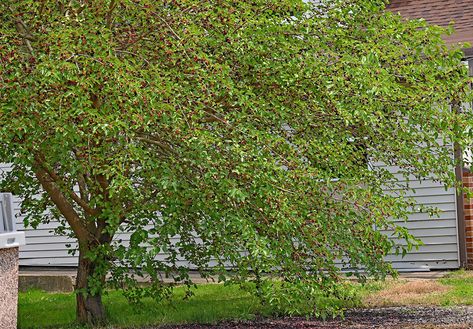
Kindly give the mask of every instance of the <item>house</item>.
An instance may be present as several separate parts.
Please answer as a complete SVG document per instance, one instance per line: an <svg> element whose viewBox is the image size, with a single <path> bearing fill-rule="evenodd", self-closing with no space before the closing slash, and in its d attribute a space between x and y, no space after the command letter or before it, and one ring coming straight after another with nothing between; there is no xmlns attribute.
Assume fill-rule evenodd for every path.
<svg viewBox="0 0 473 329"><path fill-rule="evenodd" d="M415 236L420 238L424 243L418 250L414 250L403 258L399 256L388 256L394 267L402 271L411 271L445 269L453 269L466 266L467 262L467 256L464 203L463 197L457 195L454 189L446 189L438 183L432 180L413 181L409 184L414 187L416 192L413 196L418 203L436 207L441 210L440 218L432 220L427 213L415 213L411 215L407 223L403 223ZM452 43L463 41L473 41L473 9L470 10L467 1L439 0L429 0L411 1L393 0L388 9L395 12L399 12L406 17L423 17L434 24L447 25L452 20L458 20L458 32L454 35L447 38L447 42ZM74 246L75 242L64 236L54 236L51 230L56 227L57 223L42 224L35 230L23 227L22 218L17 217L18 227L25 230L27 244L20 249L20 265L27 266L76 266L78 257L68 253L66 243ZM473 57L473 51L468 48L465 52L465 59ZM457 174L458 179L462 178L462 168L452 168ZM8 170L8 165L0 163L0 169ZM128 236L124 233L120 238L126 242ZM18 212L19 199L15 203ZM388 168L395 173L396 167ZM452 147L452 158L454 153Z"/></svg>

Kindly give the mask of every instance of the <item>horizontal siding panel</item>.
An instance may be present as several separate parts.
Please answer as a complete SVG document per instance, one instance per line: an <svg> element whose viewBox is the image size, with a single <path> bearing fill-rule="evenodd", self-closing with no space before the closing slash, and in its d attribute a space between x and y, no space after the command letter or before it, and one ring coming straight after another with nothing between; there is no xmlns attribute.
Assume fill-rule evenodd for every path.
<svg viewBox="0 0 473 329"><path fill-rule="evenodd" d="M442 186L436 186L432 187L421 187L416 188L413 190L406 190L405 188L401 189L389 190L385 190L386 193L391 194L397 196L403 191L404 191L404 196L409 197L432 196L436 195L434 196L450 195L454 194L454 190L452 189L446 189Z"/></svg>
<svg viewBox="0 0 473 329"><path fill-rule="evenodd" d="M26 257L22 257L20 260L20 265L23 266L77 266L78 260L78 256L50 257L42 257L39 255L34 255L30 258ZM178 261L175 263L179 266L189 266L188 262L184 261ZM211 264L216 264L215 262L211 262Z"/></svg>
<svg viewBox="0 0 473 329"><path fill-rule="evenodd" d="M26 232L27 234L26 238L28 243L40 244L49 243L64 243L72 241L76 241L64 236L54 235L53 233L49 233L49 230L40 230L36 231L35 230ZM128 242L130 239L130 234L128 233L116 234L115 240L122 240L122 242ZM175 242L179 240L177 237L169 239L171 242Z"/></svg>
<svg viewBox="0 0 473 329"><path fill-rule="evenodd" d="M47 251L47 257L45 258L60 258L75 257L79 255L77 254L74 256L68 254L67 250L49 250L51 251ZM38 251L24 251L23 254L23 258L31 259L44 258L44 251L40 250ZM162 253L157 255L156 260L159 261L165 261L169 255L164 253ZM185 259L179 257L177 263L182 264L186 263Z"/></svg>
<svg viewBox="0 0 473 329"><path fill-rule="evenodd" d="M69 257L55 258L46 257L40 258L29 258L21 257L19 261L20 266L73 266L77 266L78 262L78 257L67 256Z"/></svg>
<svg viewBox="0 0 473 329"><path fill-rule="evenodd" d="M21 251L23 256L23 252L30 251L38 251L39 249L42 251L47 251L62 250L67 249L66 244L67 243L47 243L35 244L29 243L23 246L20 246L20 253ZM71 248L75 248L79 245L75 242L73 243L69 243L71 244Z"/></svg>
<svg viewBox="0 0 473 329"><path fill-rule="evenodd" d="M413 174L413 172L405 169L401 171L396 167L391 166L389 167L374 167L374 170L382 171L387 172L399 182L408 183L410 184L418 182L422 184L423 182L428 184L433 183L439 183L435 175L425 176L420 177Z"/></svg>
<svg viewBox="0 0 473 329"><path fill-rule="evenodd" d="M411 177L411 180L406 180L401 176L396 175L394 176L400 180L395 184L395 188L397 189L404 188L423 189L434 188L438 188L445 189L444 185L441 183L437 181L435 181L431 179L423 179L421 180ZM386 187L386 191L390 191L391 187Z"/></svg>
<svg viewBox="0 0 473 329"><path fill-rule="evenodd" d="M452 219L456 221L456 208L455 210L443 211L439 212L438 215L436 215L432 217L427 213L421 213L419 212L410 214L409 217L409 221L426 220L432 220L432 221L448 219Z"/></svg>
<svg viewBox="0 0 473 329"><path fill-rule="evenodd" d="M411 197L419 204L439 204L452 203L454 206L456 197L454 193L450 193L452 194L444 195L435 195L415 196Z"/></svg>
<svg viewBox="0 0 473 329"><path fill-rule="evenodd" d="M386 256L386 260L391 262L395 261L410 262L414 262L433 261L437 262L448 261L454 261L458 259L457 251L453 252L439 252L417 253L408 253L404 257L400 259L399 256L391 255Z"/></svg>
<svg viewBox="0 0 473 329"><path fill-rule="evenodd" d="M456 254L458 249L456 243L439 243L437 244L425 244L417 248L413 248L410 252L410 254L423 254L436 253L443 252L454 253Z"/></svg>
<svg viewBox="0 0 473 329"><path fill-rule="evenodd" d="M422 238L423 237L429 237L444 236L448 235L452 236L456 236L457 231L456 227L444 228L437 228L425 227L421 229L413 229L409 231L410 233L416 237ZM389 236L392 236L392 232L388 231L380 231Z"/></svg>
<svg viewBox="0 0 473 329"><path fill-rule="evenodd" d="M443 203L424 203L423 206L435 208L436 209L443 212L455 212L456 214L456 204L454 200L453 202ZM415 213L419 213L421 212L417 212Z"/></svg>
<svg viewBox="0 0 473 329"><path fill-rule="evenodd" d="M439 245L448 244L453 244L451 243L457 244L457 237L453 235L446 235L444 236L423 237L419 239L426 245L436 245L441 244ZM399 245L406 245L405 241L396 239L397 238L391 238L392 241Z"/></svg>
<svg viewBox="0 0 473 329"><path fill-rule="evenodd" d="M447 269L458 269L458 260L431 261L423 260L424 261L410 262L406 262L392 261L391 263L394 268L401 272L423 271Z"/></svg>
<svg viewBox="0 0 473 329"><path fill-rule="evenodd" d="M46 236L38 237L32 237L28 235L26 237L26 244L34 244L38 245L38 250L42 244L53 243L64 243L62 244L68 243L77 242L76 241L72 239L65 236L52 235L45 237ZM20 257L21 259L21 254Z"/></svg>
<svg viewBox="0 0 473 329"><path fill-rule="evenodd" d="M39 229L39 228L35 230L29 230L25 231L25 234L27 234L27 238L34 237L40 237L49 238L52 234L53 236L53 231L50 229Z"/></svg>
<svg viewBox="0 0 473 329"><path fill-rule="evenodd" d="M66 249L52 250L45 250L41 249L43 250L28 251L22 250L22 258L62 258L71 256Z"/></svg>
<svg viewBox="0 0 473 329"><path fill-rule="evenodd" d="M59 222L55 221L51 221L50 223L44 224L40 224L37 229L44 230L52 230L59 227L60 226ZM27 231L33 231L36 230L29 225L26 227L23 221L21 220L22 221L17 221L17 228L18 230Z"/></svg>
<svg viewBox="0 0 473 329"><path fill-rule="evenodd" d="M427 220L405 221L401 221L397 223L398 225L409 229L410 230L418 230L418 229L422 230L428 227L432 229L445 228L455 228L455 230L457 225L455 219L425 219Z"/></svg>

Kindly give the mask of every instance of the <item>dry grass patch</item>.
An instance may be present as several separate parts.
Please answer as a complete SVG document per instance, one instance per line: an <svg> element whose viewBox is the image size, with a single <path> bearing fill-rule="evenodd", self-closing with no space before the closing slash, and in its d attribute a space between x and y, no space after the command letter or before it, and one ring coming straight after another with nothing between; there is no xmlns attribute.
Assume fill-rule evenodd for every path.
<svg viewBox="0 0 473 329"><path fill-rule="evenodd" d="M437 281L417 279L412 281L391 281L387 283L385 288L380 291L369 295L364 298L363 302L366 306L373 307L417 305L440 305L440 296L450 290L450 287L443 285Z"/></svg>

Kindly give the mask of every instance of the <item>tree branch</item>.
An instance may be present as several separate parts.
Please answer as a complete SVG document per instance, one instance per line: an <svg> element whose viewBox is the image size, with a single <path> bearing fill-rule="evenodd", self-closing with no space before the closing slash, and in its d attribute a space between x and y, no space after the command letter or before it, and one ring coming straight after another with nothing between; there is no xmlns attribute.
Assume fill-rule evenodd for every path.
<svg viewBox="0 0 473 329"><path fill-rule="evenodd" d="M163 143L155 139L150 136L140 135L135 138L138 140L147 143L155 145L161 148L161 149L169 154L176 155L176 153L170 146Z"/></svg>
<svg viewBox="0 0 473 329"><path fill-rule="evenodd" d="M14 11L10 6L8 7L13 16L15 16L15 27L17 31L22 38L31 56L35 55L34 54L34 51L31 44L30 40L33 41L35 40L34 36L32 35L23 20L17 16L16 16Z"/></svg>
<svg viewBox="0 0 473 329"><path fill-rule="evenodd" d="M55 182L51 181L48 172L43 169L41 165L34 169L35 175L43 188L48 194L61 213L66 219L69 224L76 235L79 241L87 241L90 234L81 222L81 218L74 209Z"/></svg>

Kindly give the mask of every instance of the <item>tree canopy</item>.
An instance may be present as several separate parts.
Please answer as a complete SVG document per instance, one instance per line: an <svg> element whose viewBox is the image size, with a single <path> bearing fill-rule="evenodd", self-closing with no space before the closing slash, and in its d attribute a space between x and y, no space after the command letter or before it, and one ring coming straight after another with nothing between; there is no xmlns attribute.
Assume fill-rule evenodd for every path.
<svg viewBox="0 0 473 329"><path fill-rule="evenodd" d="M189 268L233 282L256 281L256 291L267 302L297 304L302 299L316 311L320 289L330 295L343 296L339 263L360 275L385 276L393 271L383 257L392 250L401 252L416 242L394 219L405 218L416 206L402 195L409 189L405 180L432 177L450 186L454 185L452 148L447 145L464 145L468 116L451 109L468 95L467 72L459 49L445 46L440 36L447 30L385 12L382 0L328 1L318 6L296 0L215 1L187 0L77 0L63 1L3 0L0 5L0 160L12 163L12 171L4 174L0 188L20 195L27 223L34 226L56 217L63 225L57 229L78 239L78 318L83 321L103 319L104 315L100 297L105 286L124 288L131 299L147 296L165 297L170 287L162 284L162 275L190 284ZM407 244L386 238L379 230L391 230ZM135 277L149 276L150 286L135 285ZM122 244L116 232L130 232L130 243ZM394 174L376 163L399 166L399 173Z"/></svg>

